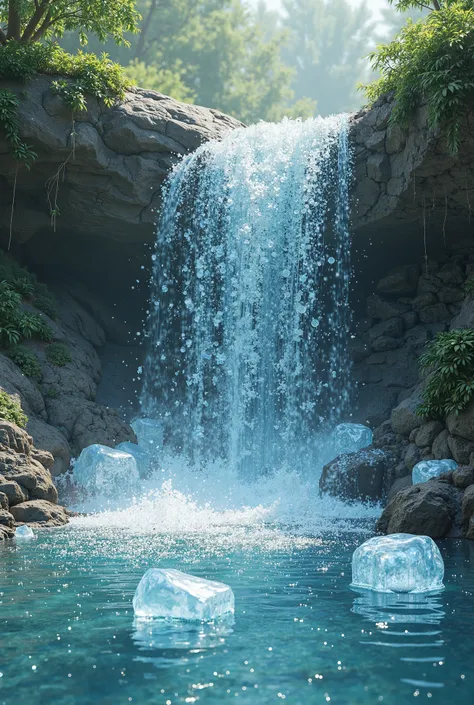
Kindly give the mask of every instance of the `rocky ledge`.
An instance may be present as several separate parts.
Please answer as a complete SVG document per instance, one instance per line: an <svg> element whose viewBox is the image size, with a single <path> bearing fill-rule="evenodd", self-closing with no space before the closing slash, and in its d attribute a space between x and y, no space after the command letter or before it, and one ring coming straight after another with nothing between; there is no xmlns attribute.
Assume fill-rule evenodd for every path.
<svg viewBox="0 0 474 705"><path fill-rule="evenodd" d="M33 440L26 431L7 421L0 420L0 540L14 536L14 527L21 524L36 524L43 527L52 527L66 524L68 520L66 510L58 504L58 494L50 472L54 459L51 453L37 448L33 445Z"/></svg>

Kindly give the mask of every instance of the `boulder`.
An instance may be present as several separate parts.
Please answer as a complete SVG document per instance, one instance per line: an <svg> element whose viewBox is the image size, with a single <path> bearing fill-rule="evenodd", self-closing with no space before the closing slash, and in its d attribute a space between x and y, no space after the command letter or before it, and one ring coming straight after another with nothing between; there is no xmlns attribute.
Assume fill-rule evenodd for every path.
<svg viewBox="0 0 474 705"><path fill-rule="evenodd" d="M462 328L474 328L474 298L468 295L464 300L462 304L461 309L459 313L451 322L450 326L450 330L454 330Z"/></svg>
<svg viewBox="0 0 474 705"><path fill-rule="evenodd" d="M422 400L421 397L420 390L417 390L414 394L400 403L391 413L391 422L393 431L402 435L408 436L413 430L420 427L424 424L422 417L417 414L416 411Z"/></svg>
<svg viewBox="0 0 474 705"><path fill-rule="evenodd" d="M437 297L432 293L422 293L417 295L412 301L412 306L415 311L420 311L426 307L434 304L438 303Z"/></svg>
<svg viewBox="0 0 474 705"><path fill-rule="evenodd" d="M409 305L387 300L377 295L368 296L367 303L367 316L378 319L385 320L396 317L400 317L409 311Z"/></svg>
<svg viewBox="0 0 474 705"><path fill-rule="evenodd" d="M0 477L0 491L7 496L10 509L17 505L27 501L28 499L28 493L23 486L19 485L17 482Z"/></svg>
<svg viewBox="0 0 474 705"><path fill-rule="evenodd" d="M13 538L14 534L14 529L4 525L0 525L0 541L8 539Z"/></svg>
<svg viewBox="0 0 474 705"><path fill-rule="evenodd" d="M8 511L5 509L0 509L0 526L2 527L6 527L13 528L14 524L14 518L12 514Z"/></svg>
<svg viewBox="0 0 474 705"><path fill-rule="evenodd" d="M470 485L465 491L462 500L462 523L464 528L467 529L474 514L474 485ZM474 534L471 530L471 535L467 536L467 538L474 538ZM474 529L474 525L472 528Z"/></svg>
<svg viewBox="0 0 474 705"><path fill-rule="evenodd" d="M455 436L449 436L448 443L452 456L459 464L466 465L470 462L471 453L474 452L474 442Z"/></svg>
<svg viewBox="0 0 474 705"><path fill-rule="evenodd" d="M377 338L384 337L398 338L402 336L404 330L402 318L396 317L381 322L372 327L369 331L370 340L375 341Z"/></svg>
<svg viewBox="0 0 474 705"><path fill-rule="evenodd" d="M454 486L459 489L466 490L469 486L474 485L474 467L470 466L462 466L454 470L452 474L452 479Z"/></svg>
<svg viewBox="0 0 474 705"><path fill-rule="evenodd" d="M386 336L382 336L375 339L372 343L372 347L373 351L378 352L382 352L396 349L400 346L400 341L394 337Z"/></svg>
<svg viewBox="0 0 474 705"><path fill-rule="evenodd" d="M6 494L2 492L0 492L0 508L8 510L9 506L8 498Z"/></svg>
<svg viewBox="0 0 474 705"><path fill-rule="evenodd" d="M45 500L33 500L25 502L14 507L12 507L11 512L14 518L17 523L28 523L26 524L37 523L46 526L60 526L68 523L68 518L64 508Z"/></svg>
<svg viewBox="0 0 474 705"><path fill-rule="evenodd" d="M445 538L450 532L456 517L457 501L456 490L446 483L435 480L430 481L402 489L394 495L384 511L377 524L377 529L384 533L406 533L418 535L427 535L434 539Z"/></svg>
<svg viewBox="0 0 474 705"><path fill-rule="evenodd" d="M447 416L446 423L447 427L451 435L457 436L474 442L474 401L471 401L468 407L463 411L458 414L452 413Z"/></svg>
<svg viewBox="0 0 474 705"><path fill-rule="evenodd" d="M415 293L418 281L419 273L419 269L417 265L404 265L393 269L383 278L377 283L377 291L383 294L398 296L408 296Z"/></svg>
<svg viewBox="0 0 474 705"><path fill-rule="evenodd" d="M452 454L448 443L449 435L449 430L445 429L440 432L433 442L432 447L432 452L434 459L440 460L445 459L452 459Z"/></svg>
<svg viewBox="0 0 474 705"><path fill-rule="evenodd" d="M444 303L439 302L439 303L434 304L420 310L418 313L420 321L424 324L438 323L449 319L450 315L449 311Z"/></svg>
<svg viewBox="0 0 474 705"><path fill-rule="evenodd" d="M407 447L404 456L404 462L407 469L411 472L413 468L422 458L421 449L414 443L410 443Z"/></svg>
<svg viewBox="0 0 474 705"><path fill-rule="evenodd" d="M397 478L393 483L390 488L388 494L388 502L390 502L395 495L402 490L408 487L412 486L412 480L411 475L405 475L405 476Z"/></svg>
<svg viewBox="0 0 474 705"><path fill-rule="evenodd" d="M430 421L423 424L420 428L415 431L414 441L418 447L423 447L432 446L435 440L444 429L444 425L439 421Z"/></svg>
<svg viewBox="0 0 474 705"><path fill-rule="evenodd" d="M366 500L377 501L382 498L385 472L393 461L392 456L382 450L370 447L353 453L343 454L324 466L319 484L321 492L330 494L345 500Z"/></svg>
<svg viewBox="0 0 474 705"><path fill-rule="evenodd" d="M27 425L28 431L31 435L36 448L46 451L53 456L53 462L52 466L48 468L54 476L60 475L69 469L71 457L71 450L68 442L63 434L56 428L39 419L30 418ZM44 463L40 458L40 462Z"/></svg>

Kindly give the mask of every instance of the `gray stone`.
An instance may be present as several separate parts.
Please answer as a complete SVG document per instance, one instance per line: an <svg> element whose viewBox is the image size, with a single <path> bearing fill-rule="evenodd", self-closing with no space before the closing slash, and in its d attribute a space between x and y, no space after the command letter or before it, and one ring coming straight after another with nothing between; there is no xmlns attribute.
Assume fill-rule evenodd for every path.
<svg viewBox="0 0 474 705"><path fill-rule="evenodd" d="M2 492L0 492L0 508L8 510L9 506L8 498L6 494Z"/></svg>
<svg viewBox="0 0 474 705"><path fill-rule="evenodd" d="M4 527L6 527L13 528L14 524L14 518L12 514L4 508L0 509L0 525Z"/></svg>
<svg viewBox="0 0 474 705"><path fill-rule="evenodd" d="M434 481L430 481L402 489L394 495L384 511L377 524L377 529L384 533L408 533L418 535L427 535L434 539L444 538L449 534L456 515L456 498L455 491L446 483Z"/></svg>
<svg viewBox="0 0 474 705"><path fill-rule="evenodd" d="M444 303L449 304L453 304L462 301L464 298L464 294L461 289L451 288L446 288L439 291L438 296L439 300Z"/></svg>
<svg viewBox="0 0 474 705"><path fill-rule="evenodd" d="M435 276L425 275L421 275L418 281L417 288L417 294L420 295L427 293L432 293L437 294L441 288L442 284Z"/></svg>
<svg viewBox="0 0 474 705"><path fill-rule="evenodd" d="M408 436L412 430L419 427L423 424L423 420L416 412L416 411L422 400L419 390L410 397L402 402L392 411L391 418L392 430L403 435Z"/></svg>
<svg viewBox="0 0 474 705"><path fill-rule="evenodd" d="M391 500L397 493L406 488L412 486L412 482L411 475L405 475L405 476L397 478L393 483L390 488L387 499L389 503Z"/></svg>
<svg viewBox="0 0 474 705"><path fill-rule="evenodd" d="M386 134L385 148L388 155L400 153L404 146L406 141L406 134L404 130L397 125L395 124L389 127Z"/></svg>
<svg viewBox="0 0 474 705"><path fill-rule="evenodd" d="M474 401L471 402L466 409L458 414L453 413L449 414L446 420L446 425L450 433L451 434L466 439L470 441L474 441Z"/></svg>
<svg viewBox="0 0 474 705"><path fill-rule="evenodd" d="M369 317L380 319L384 321L395 317L399 317L410 310L408 305L384 299L377 295L368 296L367 303L367 313Z"/></svg>
<svg viewBox="0 0 474 705"><path fill-rule="evenodd" d="M439 460L446 459L450 459L453 457L448 443L449 431L446 429L440 432L440 433L433 442L432 447L432 453L435 459Z"/></svg>
<svg viewBox="0 0 474 705"><path fill-rule="evenodd" d="M386 336L382 336L372 341L372 349L376 352L381 352L396 349L400 346L400 341L392 337Z"/></svg>
<svg viewBox="0 0 474 705"><path fill-rule="evenodd" d="M377 501L382 498L384 478L386 470L393 460L391 456L380 449L369 448L353 453L340 455L335 460L324 466L320 480L319 485L321 491L346 500L368 500Z"/></svg>
<svg viewBox="0 0 474 705"><path fill-rule="evenodd" d="M462 284L464 280L464 273L460 266L454 263L448 263L444 265L436 275L446 284Z"/></svg>
<svg viewBox="0 0 474 705"><path fill-rule="evenodd" d="M381 322L372 327L369 331L370 340L374 341L378 338L383 337L400 338L403 333L403 322L401 318L395 317Z"/></svg>
<svg viewBox="0 0 474 705"><path fill-rule="evenodd" d="M32 500L18 505L11 508L11 512L17 523L38 523L45 526L60 526L68 523L68 518L64 508L44 500Z"/></svg>
<svg viewBox="0 0 474 705"><path fill-rule="evenodd" d="M383 278L378 282L377 291L383 294L403 296L415 293L418 281L419 273L419 269L417 265L404 265L393 269Z"/></svg>
<svg viewBox="0 0 474 705"><path fill-rule="evenodd" d="M404 329L407 331L413 328L417 325L419 319L417 313L414 311L409 311L401 315L403 323Z"/></svg>
<svg viewBox="0 0 474 705"><path fill-rule="evenodd" d="M444 321L450 318L449 311L444 303L438 303L427 307L420 310L418 314L421 322L426 324L431 323L435 323L439 322Z"/></svg>
<svg viewBox="0 0 474 705"><path fill-rule="evenodd" d="M349 340L348 348L351 359L355 362L360 362L369 356L371 352L370 346L359 338L354 337Z"/></svg>
<svg viewBox="0 0 474 705"><path fill-rule="evenodd" d="M421 454L420 450L415 443L410 443L405 451L404 460L405 465L409 471L412 471L414 466L421 460Z"/></svg>
<svg viewBox="0 0 474 705"><path fill-rule="evenodd" d="M454 459L460 464L464 465L469 463L471 454L474 450L474 442L455 436L449 436L448 440L448 444Z"/></svg>
<svg viewBox="0 0 474 705"><path fill-rule="evenodd" d="M474 298L468 297L463 301L459 314L451 321L450 330L454 330L462 328L474 328Z"/></svg>
<svg viewBox="0 0 474 705"><path fill-rule="evenodd" d="M0 477L0 491L7 496L8 501L10 509L19 504L28 500L28 492L21 486L17 482L12 480L8 481Z"/></svg>
<svg viewBox="0 0 474 705"><path fill-rule="evenodd" d="M417 446L421 447L432 446L435 440L444 429L444 425L438 421L430 421L423 424L416 432L414 440Z"/></svg>
<svg viewBox="0 0 474 705"><path fill-rule="evenodd" d="M370 178L377 182L386 182L390 177L390 161L388 155L381 153L383 154L374 154L369 157L367 161L367 173ZM382 144L383 146L383 139Z"/></svg>
<svg viewBox="0 0 474 705"><path fill-rule="evenodd" d="M462 522L465 528L469 525L470 520L474 513L474 485L470 485L465 491L462 499ZM474 525L468 538L474 538Z"/></svg>
<svg viewBox="0 0 474 705"><path fill-rule="evenodd" d="M71 457L71 450L68 442L62 433L56 428L38 419L30 418L27 425L28 432L31 434L35 446L39 448L47 451L53 455L54 463L50 469L53 476L59 475L67 471L69 468Z"/></svg>
<svg viewBox="0 0 474 705"><path fill-rule="evenodd" d="M459 489L467 489L469 486L474 485L474 467L470 466L462 466L453 471L452 476L452 480L454 485Z"/></svg>
<svg viewBox="0 0 474 705"><path fill-rule="evenodd" d="M432 305L438 303L438 299L434 294L430 293L423 293L416 296L412 301L412 306L415 311L419 311L424 308Z"/></svg>

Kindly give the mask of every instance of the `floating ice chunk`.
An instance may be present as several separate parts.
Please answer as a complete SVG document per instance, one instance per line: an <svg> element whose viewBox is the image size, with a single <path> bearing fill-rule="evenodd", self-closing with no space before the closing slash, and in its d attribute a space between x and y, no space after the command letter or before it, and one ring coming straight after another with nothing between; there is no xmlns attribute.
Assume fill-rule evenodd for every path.
<svg viewBox="0 0 474 705"><path fill-rule="evenodd" d="M149 457L145 450L140 446L134 443L126 441L128 442L123 442L117 445L115 449L126 453L132 455L135 459L140 477L143 478L147 476L149 471Z"/></svg>
<svg viewBox="0 0 474 705"><path fill-rule="evenodd" d="M438 548L430 537L399 533L387 536L371 538L355 550L352 559L352 587L369 589L381 592L412 593L420 593L443 588L444 564Z"/></svg>
<svg viewBox="0 0 474 705"><path fill-rule="evenodd" d="M134 613L138 617L156 617L208 621L230 614L234 614L234 595L230 587L223 583L207 580L172 569L150 569L143 576L136 590L133 600Z"/></svg>
<svg viewBox="0 0 474 705"><path fill-rule="evenodd" d="M367 447L372 443L373 434L371 429L361 424L343 423L337 426L334 431L333 436L334 449L337 454L354 452Z"/></svg>
<svg viewBox="0 0 474 705"><path fill-rule="evenodd" d="M74 465L73 476L74 482L92 494L99 494L103 496L129 495L134 491L139 480L139 474L136 461L132 455L121 450L113 449L103 445L94 444L83 449Z"/></svg>
<svg viewBox="0 0 474 705"><path fill-rule="evenodd" d="M149 418L136 418L131 425L137 437L138 444L147 454L149 458L149 464L154 464L159 460L163 445L163 427L161 422L155 419Z"/></svg>
<svg viewBox="0 0 474 705"><path fill-rule="evenodd" d="M440 475L449 471L454 470L458 467L457 463L453 460L447 459L442 460L428 460L417 463L412 470L412 480L413 484L425 482L434 477L438 477Z"/></svg>
<svg viewBox="0 0 474 705"><path fill-rule="evenodd" d="M21 525L16 528L15 533L15 538L23 540L30 540L35 538L35 535L33 531L29 526L25 525Z"/></svg>

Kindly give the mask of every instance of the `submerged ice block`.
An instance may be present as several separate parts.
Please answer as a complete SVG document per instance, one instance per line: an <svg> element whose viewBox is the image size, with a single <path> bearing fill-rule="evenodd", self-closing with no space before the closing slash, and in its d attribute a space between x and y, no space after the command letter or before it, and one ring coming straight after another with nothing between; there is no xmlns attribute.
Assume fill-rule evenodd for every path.
<svg viewBox="0 0 474 705"><path fill-rule="evenodd" d="M25 525L21 525L16 528L15 533L15 539L28 540L34 539L35 535L33 531L29 526Z"/></svg>
<svg viewBox="0 0 474 705"><path fill-rule="evenodd" d="M234 614L234 595L230 587L223 583L207 580L173 569L150 569L143 576L136 590L133 600L134 613L138 617L155 617L207 621L213 620L227 614Z"/></svg>
<svg viewBox="0 0 474 705"><path fill-rule="evenodd" d="M357 451L371 445L373 434L371 429L361 424L345 423L341 423L334 429L333 438L334 449L337 455L344 453L349 453Z"/></svg>
<svg viewBox="0 0 474 705"><path fill-rule="evenodd" d="M139 477L136 460L131 454L99 444L94 444L83 449L73 468L73 478L75 483L90 493L105 496L111 496L128 495L135 490Z"/></svg>
<svg viewBox="0 0 474 705"><path fill-rule="evenodd" d="M440 475L449 471L454 470L458 467L457 463L453 460L447 459L442 460L428 460L417 463L412 470L412 480L413 484L425 482L434 477L438 477Z"/></svg>
<svg viewBox="0 0 474 705"><path fill-rule="evenodd" d="M145 452L148 456L149 460L149 464L153 466L158 460L161 454L163 443L163 427L160 421L150 418L136 418L131 425L137 437L138 444ZM151 467L152 471L155 468Z"/></svg>
<svg viewBox="0 0 474 705"><path fill-rule="evenodd" d="M132 455L135 459L140 477L143 478L148 475L149 467L149 456L142 447L134 443L126 441L128 442L123 442L117 445L115 449Z"/></svg>
<svg viewBox="0 0 474 705"><path fill-rule="evenodd" d="M430 537L399 533L386 536L371 538L355 550L352 559L352 586L382 592L411 593L420 593L443 588L444 564L438 548Z"/></svg>

